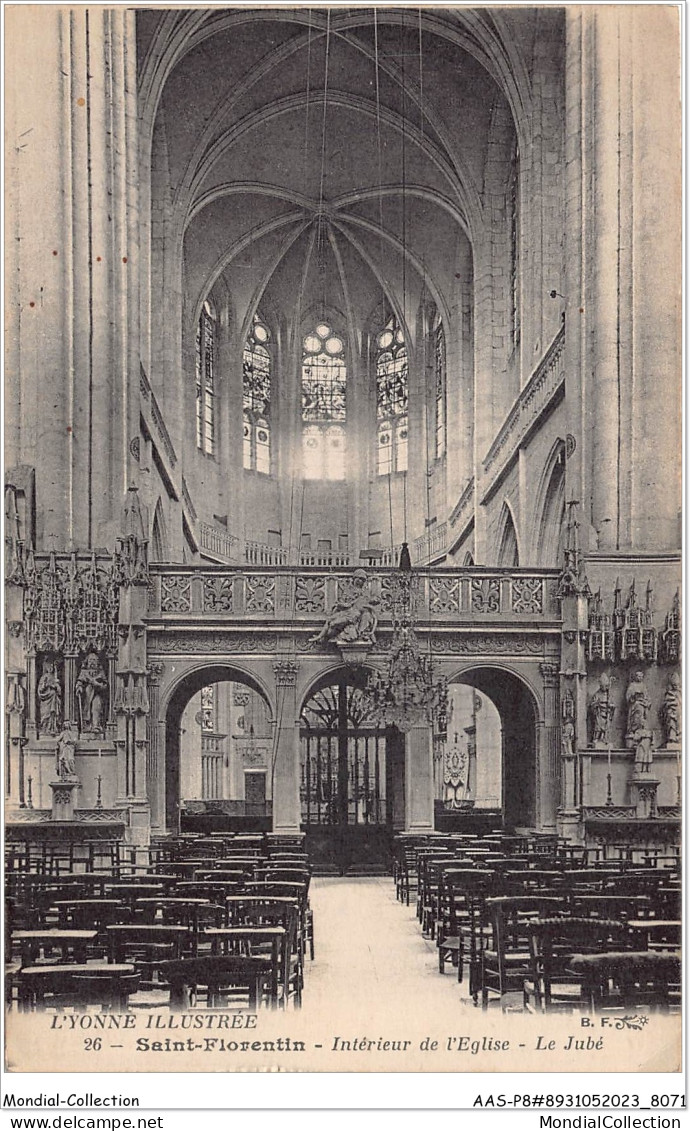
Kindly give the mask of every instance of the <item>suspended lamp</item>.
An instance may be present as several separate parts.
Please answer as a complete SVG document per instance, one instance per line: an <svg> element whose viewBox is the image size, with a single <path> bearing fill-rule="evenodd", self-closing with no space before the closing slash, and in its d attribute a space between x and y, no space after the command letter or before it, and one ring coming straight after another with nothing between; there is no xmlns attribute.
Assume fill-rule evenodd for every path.
<svg viewBox="0 0 690 1131"><path fill-rule="evenodd" d="M412 569L407 543L403 543L398 570L391 580L390 601L393 626L393 638L385 671L372 673L368 682L366 692L370 707L372 720L382 726L395 726L404 733L425 721L430 725L447 717L448 707L447 681L443 678L435 680L431 656L423 654L415 629L418 583L418 576Z"/></svg>

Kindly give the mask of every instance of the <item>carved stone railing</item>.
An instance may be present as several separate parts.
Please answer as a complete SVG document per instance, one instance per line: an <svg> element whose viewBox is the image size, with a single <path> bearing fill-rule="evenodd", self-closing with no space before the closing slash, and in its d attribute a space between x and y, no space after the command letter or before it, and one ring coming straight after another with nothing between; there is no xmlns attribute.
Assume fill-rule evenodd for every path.
<svg viewBox="0 0 690 1131"><path fill-rule="evenodd" d="M245 560L246 564L263 566L272 565L290 565L288 549L283 547L274 547L255 541L245 541ZM299 565L307 567L315 567L328 568L348 566L352 563L350 552L330 551L309 551L301 550L298 556Z"/></svg>
<svg viewBox="0 0 690 1131"><path fill-rule="evenodd" d="M226 558L229 562L236 561L239 555L239 539L225 530L205 522L200 522L199 530L200 549L216 556Z"/></svg>
<svg viewBox="0 0 690 1131"><path fill-rule="evenodd" d="M330 551L321 553L317 551L301 551L299 557L300 565L314 567L337 567L348 566L352 563L348 552L336 552Z"/></svg>
<svg viewBox="0 0 690 1131"><path fill-rule="evenodd" d="M245 560L247 564L252 565L264 566L275 565L283 565L287 564L288 558L288 552L286 548L280 547L274 547L258 542L249 540L245 542Z"/></svg>
<svg viewBox="0 0 690 1131"><path fill-rule="evenodd" d="M415 540L413 544L412 561L417 564L425 563L444 554L446 550L448 533L447 522L434 527Z"/></svg>
<svg viewBox="0 0 690 1131"><path fill-rule="evenodd" d="M493 489L515 457L520 446L544 412L562 391L565 381L565 327L561 327L554 340L516 400L487 453L483 466L486 479L482 493L484 497Z"/></svg>
<svg viewBox="0 0 690 1131"><path fill-rule="evenodd" d="M172 623L196 618L288 628L299 623L318 625L350 586L356 566L325 569L306 567L237 567L173 566L157 564L151 566L152 586L149 616L152 622ZM471 567L417 571L417 611L420 624L438 625L477 624L559 624L560 614L557 598L558 570L493 570ZM379 567L368 567L369 593L377 600L377 615L382 624L390 621L391 593L396 570Z"/></svg>

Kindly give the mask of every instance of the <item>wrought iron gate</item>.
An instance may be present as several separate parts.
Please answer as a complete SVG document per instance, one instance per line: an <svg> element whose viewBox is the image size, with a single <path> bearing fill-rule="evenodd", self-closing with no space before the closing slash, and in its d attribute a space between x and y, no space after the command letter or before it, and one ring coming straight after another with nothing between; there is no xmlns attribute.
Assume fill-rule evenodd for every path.
<svg viewBox="0 0 690 1131"><path fill-rule="evenodd" d="M361 687L342 679L314 693L303 708L301 735L302 746L300 791L302 822L314 845L319 846L321 857L343 871L353 859L385 856L387 840L370 836L378 830L385 832L390 824L388 748L388 732L368 724L368 703Z"/></svg>

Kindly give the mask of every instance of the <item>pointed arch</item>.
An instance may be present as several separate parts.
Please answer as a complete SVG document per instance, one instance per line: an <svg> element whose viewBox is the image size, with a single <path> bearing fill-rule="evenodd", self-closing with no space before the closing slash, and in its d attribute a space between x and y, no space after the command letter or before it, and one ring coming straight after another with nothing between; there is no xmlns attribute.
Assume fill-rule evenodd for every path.
<svg viewBox="0 0 690 1131"><path fill-rule="evenodd" d="M543 471L537 493L534 530L535 532L533 561L540 566L562 566L565 524L565 442L559 437L552 448Z"/></svg>
<svg viewBox="0 0 690 1131"><path fill-rule="evenodd" d="M154 562L165 562L170 560L169 555L169 548L165 518L161 498L159 497L156 504L152 525L150 547L150 560Z"/></svg>
<svg viewBox="0 0 690 1131"><path fill-rule="evenodd" d="M509 503L505 501L502 509L499 527L500 532L498 542L497 565L504 567L518 567L520 563L519 545L517 535L517 531L512 511Z"/></svg>

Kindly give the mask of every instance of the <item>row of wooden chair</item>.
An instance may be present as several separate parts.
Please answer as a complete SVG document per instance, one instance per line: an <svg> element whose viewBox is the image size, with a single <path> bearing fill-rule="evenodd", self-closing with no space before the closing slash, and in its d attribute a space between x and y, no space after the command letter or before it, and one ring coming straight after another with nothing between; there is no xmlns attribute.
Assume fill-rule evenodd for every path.
<svg viewBox="0 0 690 1131"><path fill-rule="evenodd" d="M633 992L648 1004L667 1008L676 1001L675 983L660 976L678 961L676 949L680 941L680 879L675 870L657 867L657 857L641 869L629 858L614 861L592 860L586 869L575 855L561 852L557 841L530 856L517 841L499 848L499 837L451 838L425 837L400 845L395 876L397 897L408 904L414 875L418 916L423 932L436 940L440 973L449 961L456 967L459 982L467 975L471 998L485 1008L497 998L503 1007L549 1009L574 1004L573 986L578 986L578 1002L627 1001ZM634 978L619 961L612 976L602 960L606 954L657 954L658 958L633 963ZM585 992L580 960L590 980ZM561 984L565 986L564 999L559 998Z"/></svg>
<svg viewBox="0 0 690 1131"><path fill-rule="evenodd" d="M308 899L310 867L299 843L266 844L264 838L223 838L214 841L215 852L200 838L180 838L144 872L139 868L123 876L118 865L99 872L85 869L71 876L52 869L12 869L7 954L17 967L8 985L18 987L19 1008L41 1008L47 1003L79 1006L91 999L119 1005L134 992L136 1004L142 1005L141 995L155 991L156 1002L167 992L170 1007L201 1000L209 1005L238 1000L248 1006L301 1004L305 954L314 955L313 921Z"/></svg>

